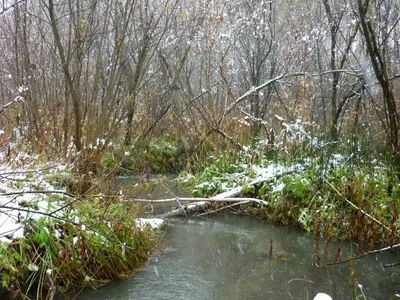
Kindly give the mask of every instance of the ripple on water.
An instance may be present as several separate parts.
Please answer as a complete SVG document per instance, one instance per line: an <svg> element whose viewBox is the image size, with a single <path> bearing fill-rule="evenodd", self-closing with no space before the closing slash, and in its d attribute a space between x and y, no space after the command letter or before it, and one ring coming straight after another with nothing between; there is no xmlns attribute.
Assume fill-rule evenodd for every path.
<svg viewBox="0 0 400 300"><path fill-rule="evenodd" d="M352 299L349 284L351 271L348 264L344 264L330 267L328 271L314 266L314 241L312 236L293 228L267 224L259 220L241 216L229 215L221 215L208 219L175 219L172 226L167 225L167 232L160 246L160 251L155 254L148 265L133 278L120 281L101 288L97 292L85 291L76 299L143 299L194 299L291 299L289 297L311 299L320 291L331 295L333 299ZM400 291L400 276L397 268L383 268L384 264L396 261L396 257L392 252L364 258L356 262L356 283L361 285L368 299L386 299ZM328 260L332 260L338 243L332 241ZM349 252L349 242L341 244L342 256ZM269 254L271 239L273 250L272 256ZM319 247L323 247L322 240Z"/></svg>

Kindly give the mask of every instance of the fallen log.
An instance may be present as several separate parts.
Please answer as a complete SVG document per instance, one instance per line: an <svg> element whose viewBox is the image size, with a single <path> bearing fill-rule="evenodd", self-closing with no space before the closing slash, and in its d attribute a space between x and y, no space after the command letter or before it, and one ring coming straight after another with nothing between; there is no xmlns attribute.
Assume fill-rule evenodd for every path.
<svg viewBox="0 0 400 300"><path fill-rule="evenodd" d="M162 218L160 219L176 217L180 216L184 216L188 214L193 214L200 211L204 211L206 209L210 206L210 202L206 201L200 201L193 204L186 205L182 208L180 207L167 213L159 215L157 215L157 218Z"/></svg>
<svg viewBox="0 0 400 300"><path fill-rule="evenodd" d="M193 214L199 212L203 212L210 206L212 202L243 202L247 203L251 202L266 205L267 202L259 199L251 198L237 198L241 193L243 187L239 186L219 194L211 198L175 198L159 200L151 200L141 199L131 200L129 201L145 202L152 201L150 202L156 201L160 203L161 201L166 202L180 201L183 202L187 201L191 202L195 202L182 207L178 204L178 208L167 213L156 216L159 218L167 218L171 217L184 216L188 214ZM283 167L279 167L270 171L247 184L247 186L255 186L262 183L271 183L280 176L285 175L304 170L304 167L300 165L295 165L288 168Z"/></svg>
<svg viewBox="0 0 400 300"><path fill-rule="evenodd" d="M132 202L153 203L158 203L179 202L177 201L184 202L200 202L204 201L213 202L233 202L246 201L253 202L261 204L267 204L267 202L266 201L254 198L215 198L220 195L218 195L212 198L197 198L179 197L163 199L153 200L154 199L149 199L131 198L120 200L122 202Z"/></svg>
<svg viewBox="0 0 400 300"><path fill-rule="evenodd" d="M197 215L195 216L199 216L198 217L210 214L213 214L219 211L221 211L225 209L240 205L244 204L251 203L251 201L241 201L219 208L211 211L205 212Z"/></svg>
<svg viewBox="0 0 400 300"><path fill-rule="evenodd" d="M158 215L157 218L169 218L173 217L184 216L188 214L194 214L198 212L202 212L202 213L210 207L212 202L221 202L219 203L228 202L234 202L243 204L248 203L255 203L263 205L267 205L267 202L259 199L251 198L221 198L220 194L214 197L210 198L174 198L180 201L190 201L196 203L191 203L183 207L179 207L176 209L164 214ZM170 203L172 199L164 199L169 201ZM151 201L161 201L159 200L148 200ZM144 200L143 198L139 200ZM238 203L234 205L239 205Z"/></svg>

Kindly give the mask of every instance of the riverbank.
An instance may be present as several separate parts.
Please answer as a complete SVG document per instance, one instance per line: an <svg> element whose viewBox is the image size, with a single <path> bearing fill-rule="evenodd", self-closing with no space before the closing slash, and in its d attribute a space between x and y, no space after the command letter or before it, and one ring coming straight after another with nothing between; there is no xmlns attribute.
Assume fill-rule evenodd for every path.
<svg viewBox="0 0 400 300"><path fill-rule="evenodd" d="M53 299L54 295L90 287L96 287L110 281L130 276L142 267L146 262L159 237L155 232L161 224L135 218L140 214L135 206L128 206L122 203L104 198L100 195L88 198L72 195L65 188L71 176L70 166L54 162L41 163L38 157L20 154L11 162L0 165L1 182L0 187L0 252L2 284L0 298L24 298L28 297Z"/></svg>
<svg viewBox="0 0 400 300"><path fill-rule="evenodd" d="M318 236L324 236L328 244L332 238L352 240L357 243L357 254L371 251L377 243L392 245L399 243L398 200L400 192L399 182L392 169L377 161L365 163L361 159L336 153L329 153L324 156L311 156L293 160L271 160L261 148L246 148L239 153L232 159L232 154L222 155L202 171L194 174L182 172L179 179L181 185L192 191L192 195L198 197L209 197L233 189L238 189L238 197L251 197L266 201L263 205L248 204L242 207L241 212L268 220L270 222L279 222L285 225L295 225Z"/></svg>
<svg viewBox="0 0 400 300"><path fill-rule="evenodd" d="M142 300L163 299L196 300L213 299L230 300L253 299L312 299L318 293L324 292L331 295L333 299L347 300L362 299L388 299L396 293L400 276L397 269L380 267L397 259L393 253L385 253L354 261L355 267L354 277L348 263L334 266L327 269L316 266L312 247L314 241L312 236L297 228L275 224L271 224L256 218L226 212L204 218L199 217L173 218L168 220L166 234L160 242L159 247L143 270L131 278L124 279L94 290L83 291L75 300L94 300L131 299ZM339 242L334 239L328 253L329 257L333 256L337 246L341 247L341 257L347 257L352 251L350 242ZM272 253L270 253L272 239Z"/></svg>
<svg viewBox="0 0 400 300"><path fill-rule="evenodd" d="M111 195L94 192L89 196L83 197L68 193L65 188L71 177L71 166L48 162L42 165L37 157L25 157L1 168L2 176L7 179L1 185L2 215L10 219L8 231L13 231L14 235L3 230L0 256L4 263L2 296L46 295L51 299L55 294L90 287L96 287L110 281L132 275L144 265L158 241L158 236L148 226L140 227L135 219L143 212L122 190ZM351 240L357 244L356 253L362 255L375 248L377 244L393 245L398 244L397 232L398 226L397 197L400 191L398 182L391 169L376 161L366 164L357 158L338 153L322 156L311 156L294 159L271 159L270 153L261 147L245 148L235 153L228 152L217 158L199 173L182 173L178 181L197 197L211 197L224 192L252 200L246 204L225 209L287 225L294 225L314 234L315 248L308 251L315 254L316 264L335 263L341 257L336 251L325 259L324 253L333 251L331 244L332 238ZM206 213L214 213L218 207L224 207L223 200Z"/></svg>

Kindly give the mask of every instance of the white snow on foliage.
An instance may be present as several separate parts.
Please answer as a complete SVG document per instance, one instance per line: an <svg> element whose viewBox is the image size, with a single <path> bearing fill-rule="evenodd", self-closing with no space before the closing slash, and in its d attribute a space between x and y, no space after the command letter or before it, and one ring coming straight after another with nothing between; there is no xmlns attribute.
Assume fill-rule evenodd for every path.
<svg viewBox="0 0 400 300"><path fill-rule="evenodd" d="M291 166L287 167L284 166L279 164L271 164L266 167L262 167L255 165L252 166L252 170L253 170L255 174L254 179L259 180L259 179L263 179L267 180L283 174L302 170L304 167L300 164L295 164Z"/></svg>
<svg viewBox="0 0 400 300"><path fill-rule="evenodd" d="M162 228L164 225L164 221L163 219L153 218L139 218L135 220L137 227L142 230L146 229L148 227L153 230L156 229Z"/></svg>
<svg viewBox="0 0 400 300"><path fill-rule="evenodd" d="M65 192L64 190L56 189L50 182L52 176L59 176L67 178L70 175L66 172L67 166L59 163L51 162L47 162L46 165L39 165L37 157L22 153L13 159L13 164L0 163L0 242L10 243L15 239L24 237L24 221L29 220L35 221L45 216L44 214L52 212L65 205L65 201L49 201L49 196L54 195L52 191L57 192L62 196L61 192ZM164 225L163 219L143 219L141 218L136 220L137 227L141 230L148 229L158 229ZM54 216L63 217L64 211L57 211ZM80 223L79 217L74 216L72 221L76 223ZM84 231L88 228L82 223L80 228ZM33 191L46 191L46 193L28 193ZM0 151L0 160L4 160L4 154ZM61 237L61 232L56 231L56 235ZM74 239L75 244L79 239Z"/></svg>
<svg viewBox="0 0 400 300"><path fill-rule="evenodd" d="M300 164L295 164L291 166L287 167L279 164L272 163L265 167L260 166L256 165L252 165L251 168L253 175L251 178L248 176L242 176L241 181L237 183L235 187L228 189L224 192L219 194L215 199L222 199L228 197L236 192L239 193L244 185L251 186L261 181L267 181L275 178L280 175L303 170L305 168ZM272 186L274 191L279 191L283 189L285 184L279 183L276 187ZM213 184L206 182L201 185L209 184ZM239 178L238 174L232 174ZM198 185L196 188L200 187Z"/></svg>
<svg viewBox="0 0 400 300"><path fill-rule="evenodd" d="M285 185L284 183L279 183L275 186L273 186L273 190L271 191L275 193L276 192L282 191L284 189Z"/></svg>
<svg viewBox="0 0 400 300"><path fill-rule="evenodd" d="M45 174L54 173L60 174L65 171L66 166L59 164L54 164L50 163L46 166L38 167L33 167L29 161L33 159L25 154L15 158L12 166L4 164L0 166L0 241L5 242L10 242L14 239L24 237L23 221L28 220L37 220L44 215L40 213L47 213L57 209L57 203L51 203L46 200L49 194L31 193L24 192L41 190L46 191L57 191L46 179ZM25 160L24 168L18 166Z"/></svg>

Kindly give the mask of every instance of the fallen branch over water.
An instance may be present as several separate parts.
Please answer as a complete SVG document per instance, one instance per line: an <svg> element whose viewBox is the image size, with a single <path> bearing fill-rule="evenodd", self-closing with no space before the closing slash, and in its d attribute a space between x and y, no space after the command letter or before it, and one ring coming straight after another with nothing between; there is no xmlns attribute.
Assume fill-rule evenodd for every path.
<svg viewBox="0 0 400 300"><path fill-rule="evenodd" d="M267 204L267 202L259 199L253 198L214 198L218 196L216 196L212 198L195 198L179 197L164 199L154 200L148 199L130 198L122 200L120 201L123 202L134 202L155 203L161 203L176 202L174 201L181 202L201 202L205 201L210 202L236 202L245 201L252 202L260 204Z"/></svg>
<svg viewBox="0 0 400 300"><path fill-rule="evenodd" d="M173 217L184 216L188 214L193 214L200 211L204 211L206 209L210 206L210 202L206 201L200 201L193 204L191 204L187 205L182 208L180 207L167 213L156 216L158 218L164 219L165 218L169 218Z"/></svg>
<svg viewBox="0 0 400 300"><path fill-rule="evenodd" d="M397 244L390 246L375 250L370 251L358 256L353 256L347 259L332 263L327 263L327 265L333 265L345 263L350 261L351 260L356 260L364 257L371 254L375 254L387 251L393 250L400 247L400 244ZM392 265L387 265L388 267ZM386 268L386 265L385 266Z"/></svg>
<svg viewBox="0 0 400 300"><path fill-rule="evenodd" d="M131 201L155 203L179 201L183 202L187 201L196 203L189 204L183 207L178 208L170 212L158 216L156 217L163 218L174 217L197 213L200 211L203 213L210 206L212 202L244 202L241 204L249 203L251 202L267 206L268 202L259 199L251 198L238 198L241 194L242 186L240 186L219 194L211 198L175 198L159 200L135 199L124 201ZM296 166L288 168L278 168L264 177L259 178L247 184L247 186L255 186L262 183L271 183L275 180L280 176L290 174L296 172L301 171L305 168L302 166Z"/></svg>
<svg viewBox="0 0 400 300"><path fill-rule="evenodd" d="M233 203L233 204L222 207L218 209L203 213L196 215L198 217L206 215L215 213L222 210L236 206L244 204L251 203L251 201L241 201L239 202Z"/></svg>
<svg viewBox="0 0 400 300"><path fill-rule="evenodd" d="M217 202L221 203L230 202L234 202L236 203L223 207L226 208L242 204L255 203L263 205L267 204L267 202L262 200L251 198L225 198L219 199L218 195L212 198L174 198L174 200L179 199L179 201L187 201L196 202L183 206L185 207L180 207L167 213L157 216L157 218L168 218L173 217L184 216L187 214L194 214L199 212L203 212L199 215L203 215L207 213L203 213L206 209L210 207L212 202ZM171 202L172 199L163 199L170 201L156 200L147 200L150 201L156 201ZM215 210L209 213L219 211ZM218 209L220 210L224 208Z"/></svg>

